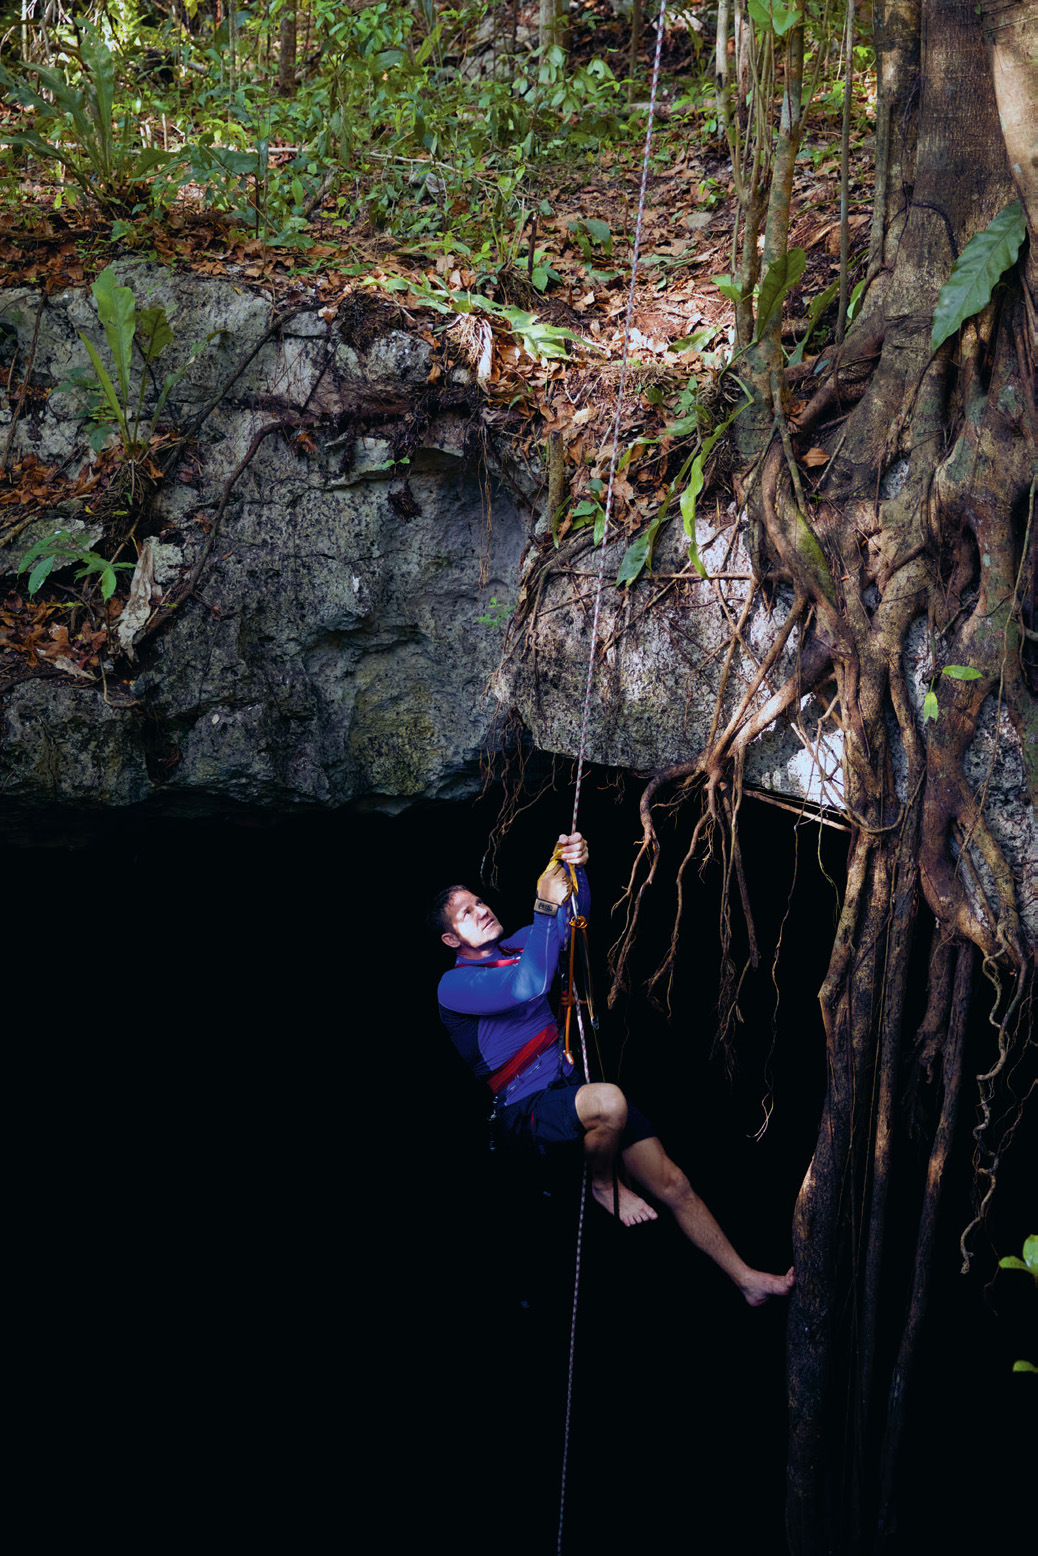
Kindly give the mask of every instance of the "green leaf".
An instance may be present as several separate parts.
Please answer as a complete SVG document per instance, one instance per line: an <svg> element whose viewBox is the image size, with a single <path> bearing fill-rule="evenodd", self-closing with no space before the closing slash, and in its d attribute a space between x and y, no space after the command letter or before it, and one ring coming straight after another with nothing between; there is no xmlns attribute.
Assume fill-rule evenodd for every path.
<svg viewBox="0 0 1038 1556"><path fill-rule="evenodd" d="M145 361L150 365L172 341L174 337L165 308L159 305L143 308L137 314L137 336Z"/></svg>
<svg viewBox="0 0 1038 1556"><path fill-rule="evenodd" d="M847 323L851 324L856 316L865 290L867 281L867 276L857 283L850 296L847 313Z"/></svg>
<svg viewBox="0 0 1038 1556"><path fill-rule="evenodd" d="M1038 1373L1038 1366L1025 1360L1019 1360L1014 1363L1012 1370L1015 1372L1025 1372Z"/></svg>
<svg viewBox="0 0 1038 1556"><path fill-rule="evenodd" d="M931 689L925 694L923 709L923 716L924 722L929 721L937 721L939 714L938 700L935 692Z"/></svg>
<svg viewBox="0 0 1038 1556"><path fill-rule="evenodd" d="M806 264L805 250L794 248L782 255L770 265L761 283L757 311L757 321L754 340L759 341L775 308L779 306L791 288L802 277Z"/></svg>
<svg viewBox="0 0 1038 1556"><path fill-rule="evenodd" d="M1005 1256L999 1260L999 1267L1006 1269L1018 1269L1026 1273L1029 1273L1027 1264L1021 1259L1015 1256Z"/></svg>
<svg viewBox="0 0 1038 1556"><path fill-rule="evenodd" d="M711 276L711 281L724 296L736 304L742 300L742 292L741 287L737 285L730 274Z"/></svg>
<svg viewBox="0 0 1038 1556"><path fill-rule="evenodd" d="M806 330L789 361L789 366L798 365L802 362L805 347L813 332L821 315L837 296L840 288L840 281L838 277L832 284L814 298L809 310Z"/></svg>
<svg viewBox="0 0 1038 1556"><path fill-rule="evenodd" d="M42 558L31 573L28 582L28 591L30 595L35 594L52 570L56 560L55 555L52 553Z"/></svg>
<svg viewBox="0 0 1038 1556"><path fill-rule="evenodd" d="M596 219L586 218L584 224L589 235L597 246L601 248L607 257L612 254L612 237L610 229L607 223Z"/></svg>
<svg viewBox="0 0 1038 1556"><path fill-rule="evenodd" d="M934 314L930 349L935 352L947 338L956 332L965 321L986 306L1001 275L1015 263L1026 230L1021 202L1013 202L997 215L986 228L971 239L954 265L948 279L941 288Z"/></svg>
<svg viewBox="0 0 1038 1556"><path fill-rule="evenodd" d="M631 584L636 580L648 562L651 549L651 541L647 531L630 543L625 552L615 581L618 587Z"/></svg>
<svg viewBox="0 0 1038 1556"><path fill-rule="evenodd" d="M716 331L711 325L694 332L689 336L670 342L667 347L668 352L679 353L688 350L701 351L713 337Z"/></svg>
<svg viewBox="0 0 1038 1556"><path fill-rule="evenodd" d="M697 455L692 465L687 486L680 500L680 508L684 523L684 529L689 541L689 557L701 578L707 578L707 572L698 552L695 527L696 500L704 485L703 467L708 450L705 444L703 449Z"/></svg>
<svg viewBox="0 0 1038 1556"><path fill-rule="evenodd" d="M942 673L957 680L964 681L976 680L981 678L981 672L974 667L959 665L949 665L943 668Z"/></svg>
<svg viewBox="0 0 1038 1556"><path fill-rule="evenodd" d="M90 341L80 331L81 337L89 355L105 398L123 434L125 441L126 435L126 423L122 406L111 379L96 349Z"/></svg>
<svg viewBox="0 0 1038 1556"><path fill-rule="evenodd" d="M92 291L98 306L98 316L104 327L115 364L124 405L129 397L129 374L136 323L135 318L136 308L134 296L129 287L117 285L114 270L109 265L93 282Z"/></svg>
<svg viewBox="0 0 1038 1556"><path fill-rule="evenodd" d="M1031 1273L1038 1279L1038 1234L1034 1234L1027 1237L1023 1247L1024 1258Z"/></svg>
<svg viewBox="0 0 1038 1556"><path fill-rule="evenodd" d="M797 11L788 9L780 0L770 0L770 5L765 5L759 0L747 0L750 14L757 26L766 31L770 31L782 38L792 27L797 19Z"/></svg>

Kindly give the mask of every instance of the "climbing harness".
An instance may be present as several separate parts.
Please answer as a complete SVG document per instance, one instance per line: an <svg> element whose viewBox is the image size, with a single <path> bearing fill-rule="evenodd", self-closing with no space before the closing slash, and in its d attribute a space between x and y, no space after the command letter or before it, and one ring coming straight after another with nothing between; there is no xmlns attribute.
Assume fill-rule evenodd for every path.
<svg viewBox="0 0 1038 1556"><path fill-rule="evenodd" d="M638 205L635 228L619 380L599 560L588 661L588 669L577 763L571 833L576 831L589 716L598 627L603 589L606 551L618 457L630 337L649 167L666 7L666 0L660 0ZM581 1190L577 1232L573 1302L571 1318L557 1545L559 1556L562 1551L573 1385L576 1329L582 1242L588 1171L585 1161ZM570 1012L575 1009L585 1081L589 1079L586 1043L579 999L573 995L574 946L578 930L584 936L583 943L588 972L587 990L590 995L590 967L586 943L586 921L575 914L570 933L569 974L569 1003L565 1004L565 1047L567 1059L572 1063L569 1042ZM587 1009L597 1035L597 1025L590 1000ZM614 1174L614 1208L618 1214L618 1189ZM574 894L577 880L571 866Z"/></svg>

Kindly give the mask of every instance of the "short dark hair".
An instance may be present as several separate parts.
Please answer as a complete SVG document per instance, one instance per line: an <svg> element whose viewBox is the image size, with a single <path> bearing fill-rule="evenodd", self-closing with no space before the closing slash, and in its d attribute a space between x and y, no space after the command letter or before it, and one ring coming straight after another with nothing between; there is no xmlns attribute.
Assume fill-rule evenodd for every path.
<svg viewBox="0 0 1038 1556"><path fill-rule="evenodd" d="M452 926L448 914L449 905L454 895L469 888L461 884L455 884L445 888L438 893L430 905L427 915L427 924L438 935L452 932Z"/></svg>

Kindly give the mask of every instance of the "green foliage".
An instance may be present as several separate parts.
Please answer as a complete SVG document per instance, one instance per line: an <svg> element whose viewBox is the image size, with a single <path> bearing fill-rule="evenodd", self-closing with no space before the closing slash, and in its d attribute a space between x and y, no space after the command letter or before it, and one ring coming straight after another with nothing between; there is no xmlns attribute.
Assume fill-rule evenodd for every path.
<svg viewBox="0 0 1038 1556"><path fill-rule="evenodd" d="M941 673L954 680L965 681L975 680L981 678L981 672L973 667L954 664L944 667ZM924 723L931 721L936 722L939 716L939 708L933 680L924 698L923 713Z"/></svg>
<svg viewBox="0 0 1038 1556"><path fill-rule="evenodd" d="M59 529L32 547L22 559L18 569L19 574L31 568L27 590L30 596L35 594L52 572L76 563L80 569L74 575L77 580L92 575L99 575L101 594L105 602L112 596L116 586L116 570L134 569L136 563L114 563L95 552L65 529Z"/></svg>
<svg viewBox="0 0 1038 1556"><path fill-rule="evenodd" d="M822 315L837 297L840 289L840 279L838 278L814 298L810 306L805 332L789 359L789 365L799 365L802 361L805 348L813 333Z"/></svg>
<svg viewBox="0 0 1038 1556"><path fill-rule="evenodd" d="M492 594L489 607L485 614L476 618L479 624L489 626L502 631L507 625L508 620L514 609L514 605L508 605L497 600L496 596Z"/></svg>
<svg viewBox="0 0 1038 1556"><path fill-rule="evenodd" d="M87 391L87 417L95 424L90 436L91 445L97 452L115 430L126 455L132 457L146 448L160 419L170 393L197 358L201 347L195 347L180 370L166 375L150 416L144 416L144 398L149 369L174 338L167 310L157 305L138 308L131 288L118 285L113 268L106 267L91 286L116 372L114 382L95 345L83 332L79 332L92 363L93 377L75 373L59 389L65 392ZM135 403L131 403L131 372L135 345L143 363Z"/></svg>
<svg viewBox="0 0 1038 1556"><path fill-rule="evenodd" d="M799 12L796 6L792 9L787 8L780 0L768 0L767 5L760 0L747 0L750 15L756 25L764 31L770 31L777 37L782 38L791 30L797 19Z"/></svg>
<svg viewBox="0 0 1038 1556"><path fill-rule="evenodd" d="M679 504L686 536L689 543L689 559L702 579L707 577L706 569L699 555L695 528L696 504L704 486L706 465L717 443L734 421L752 402L748 396L739 404L706 436L701 439L699 447L690 454L669 487L665 499L644 532L636 537L625 550L617 577L617 584L631 586L646 567L650 568L660 528L667 521L671 504L676 494L680 492ZM671 434L699 431L700 422L698 409L692 416L670 424L664 431Z"/></svg>
<svg viewBox="0 0 1038 1556"><path fill-rule="evenodd" d="M760 339L773 313L779 308L791 289L801 277L806 266L806 254L801 248L793 248L777 258L769 267L761 282L758 301L755 336L755 341Z"/></svg>
<svg viewBox="0 0 1038 1556"><path fill-rule="evenodd" d="M0 86L13 101L35 113L32 129L0 132L0 139L43 160L59 163L86 196L108 212L129 212L146 192L143 186L174 160L171 155L154 148L141 149L131 144L137 137L137 126L126 113L118 125L115 114L115 61L109 50L89 28L85 27L80 53L83 61L82 86L77 88L64 70L34 65L27 67L38 79L42 92L35 89L28 80L0 66Z"/></svg>
<svg viewBox="0 0 1038 1556"><path fill-rule="evenodd" d="M940 291L934 314L930 350L935 351L969 318L986 306L999 279L1015 262L1026 232L1021 202L1014 202L1001 211L982 232L976 234L965 247Z"/></svg>
<svg viewBox="0 0 1038 1556"><path fill-rule="evenodd" d="M999 1268L1019 1270L1030 1274L1038 1286L1038 1235L1032 1234L1025 1239L1022 1259L1014 1256L1003 1257L999 1262ZM1013 1367L1013 1372L1023 1372L1038 1373L1038 1366L1025 1360L1017 1360Z"/></svg>

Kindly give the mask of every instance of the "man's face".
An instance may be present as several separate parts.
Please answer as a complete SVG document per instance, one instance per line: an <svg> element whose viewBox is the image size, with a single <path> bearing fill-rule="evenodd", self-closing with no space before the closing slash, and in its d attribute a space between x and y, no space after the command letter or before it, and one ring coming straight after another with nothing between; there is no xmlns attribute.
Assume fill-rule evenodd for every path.
<svg viewBox="0 0 1038 1556"><path fill-rule="evenodd" d="M446 912L452 931L441 935L444 943L464 954L480 954L503 935L503 927L490 908L478 897L470 891L463 890L455 893L450 900Z"/></svg>

